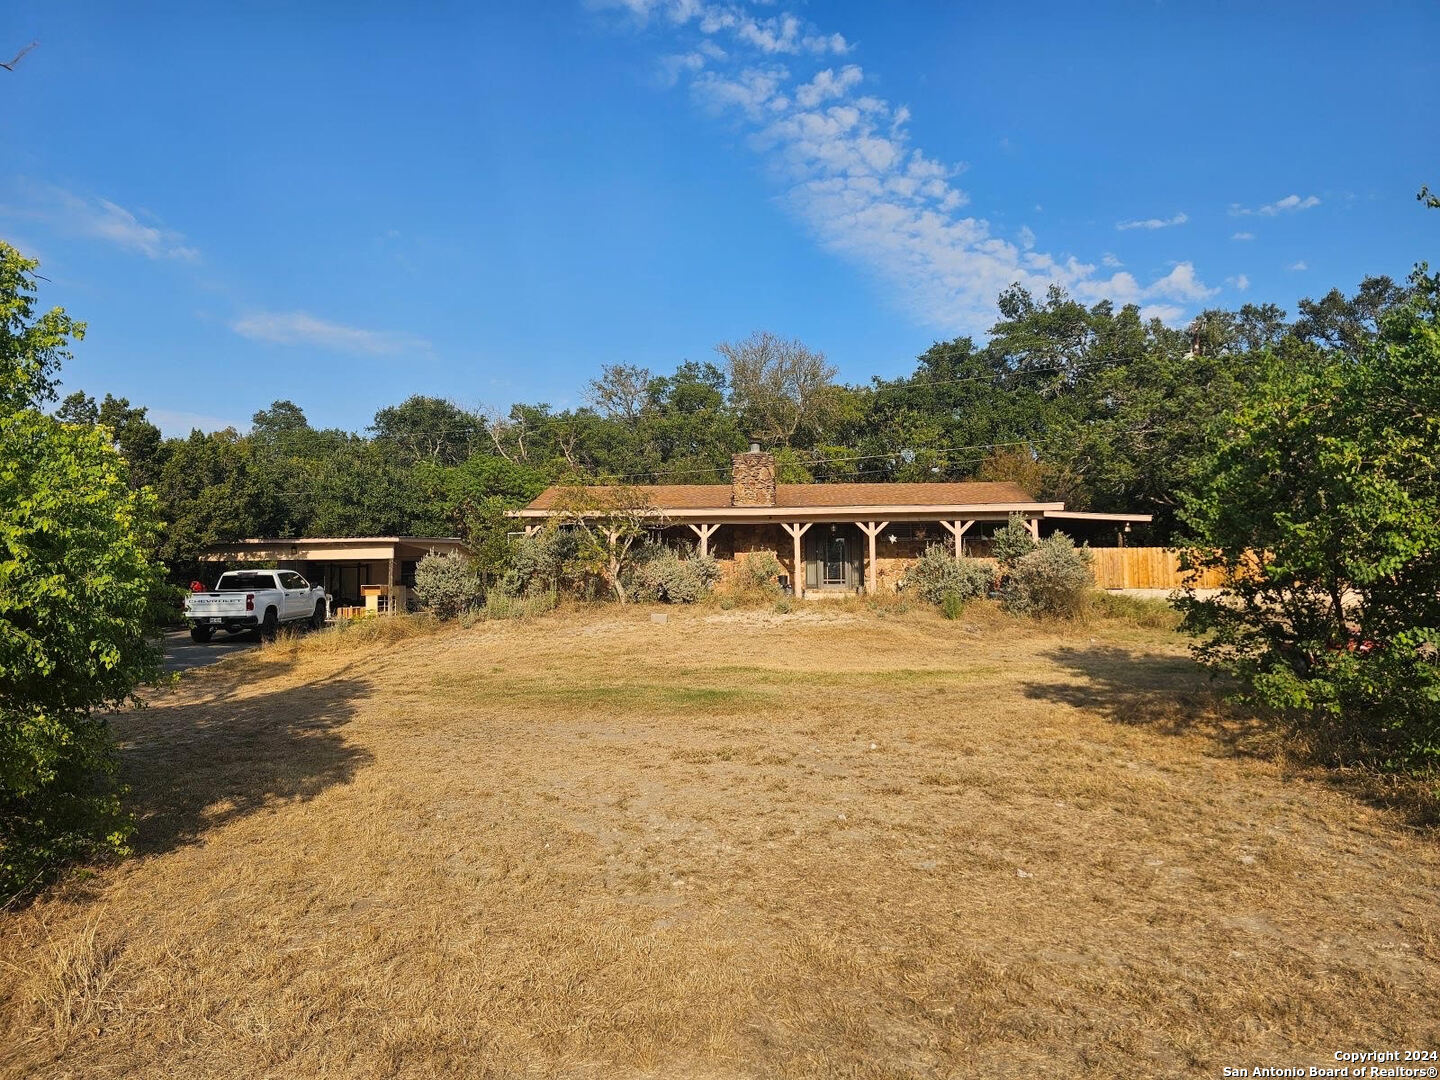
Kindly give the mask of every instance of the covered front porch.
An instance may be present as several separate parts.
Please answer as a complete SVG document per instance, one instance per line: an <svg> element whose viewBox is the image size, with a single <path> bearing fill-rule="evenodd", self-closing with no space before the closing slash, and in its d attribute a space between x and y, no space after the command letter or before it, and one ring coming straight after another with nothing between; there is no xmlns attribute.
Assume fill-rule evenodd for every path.
<svg viewBox="0 0 1440 1080"><path fill-rule="evenodd" d="M752 555L771 552L781 563L789 586L797 597L851 595L893 590L907 567L933 545L942 544L959 558L988 558L993 531L1007 524L1013 514L1019 514L1037 540L1042 536L1043 511L1036 509L1026 514L1019 508L1005 507L973 511L964 517L924 516L899 510L886 516L849 514L832 509L791 520L777 520L774 514L667 515L651 533L657 542L715 558L727 572ZM526 535L532 535L544 526L537 522L526 525Z"/></svg>
<svg viewBox="0 0 1440 1080"><path fill-rule="evenodd" d="M686 522L657 531L659 540L672 544L692 543L698 554L712 556L724 566L731 566L757 552L771 552L779 559L796 597L847 595L893 590L909 565L933 545L942 544L958 557L987 558L994 529L1006 525L1010 515L1003 513L963 518L917 518L894 514L883 517L838 515L832 513L822 518L757 523L717 521ZM1025 521L1033 536L1040 536L1040 518L1028 517Z"/></svg>

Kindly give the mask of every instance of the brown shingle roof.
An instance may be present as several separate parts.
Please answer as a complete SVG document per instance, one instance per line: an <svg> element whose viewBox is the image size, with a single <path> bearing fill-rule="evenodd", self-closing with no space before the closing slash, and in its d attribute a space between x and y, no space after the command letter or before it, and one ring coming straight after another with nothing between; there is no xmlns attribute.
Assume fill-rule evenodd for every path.
<svg viewBox="0 0 1440 1080"><path fill-rule="evenodd" d="M830 483L777 485L776 508L804 508L866 506L956 505L1006 503L1033 503L1036 499L1017 484L1010 482L966 482L962 483ZM731 485L664 485L640 486L648 501L661 510L721 509L731 506ZM534 500L526 509L543 510L554 508L563 488L551 487Z"/></svg>

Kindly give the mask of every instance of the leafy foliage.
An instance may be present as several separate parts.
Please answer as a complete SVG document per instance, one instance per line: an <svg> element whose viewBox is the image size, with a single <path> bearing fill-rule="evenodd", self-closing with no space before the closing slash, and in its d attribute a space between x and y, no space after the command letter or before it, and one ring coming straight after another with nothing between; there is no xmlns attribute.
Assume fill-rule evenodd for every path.
<svg viewBox="0 0 1440 1080"><path fill-rule="evenodd" d="M640 553L632 577L634 598L654 602L689 604L698 601L710 592L720 577L720 568L716 560L708 556L700 556L688 550L684 552L660 545L649 545Z"/></svg>
<svg viewBox="0 0 1440 1080"><path fill-rule="evenodd" d="M149 642L161 598L161 577L151 557L156 531L155 499L129 487L125 459L112 447L108 428L63 422L40 411L53 396L54 375L70 341L84 331L58 308L36 318L33 308L35 263L0 243L0 897L9 898L53 876L66 863L124 849L130 827L112 780L116 763L105 712L128 702L137 684L158 677L158 650Z"/></svg>
<svg viewBox="0 0 1440 1080"><path fill-rule="evenodd" d="M1012 613L1041 617L1073 618L1083 614L1094 586L1092 559L1087 548L1075 546L1071 538L1062 533L1054 533L1013 564L1004 581L1001 592L1001 605Z"/></svg>
<svg viewBox="0 0 1440 1080"><path fill-rule="evenodd" d="M576 556L576 537L572 532L548 529L531 536L514 538L511 547L510 566L500 581L498 591L507 597L520 598L559 590L564 580L566 568Z"/></svg>
<svg viewBox="0 0 1440 1080"><path fill-rule="evenodd" d="M575 537L575 550L566 567L572 572L597 578L609 588L618 602L625 603L629 599L627 584L634 571L637 546L646 536L649 529L662 525L663 521L643 490L632 486L618 485L602 487L569 487L562 492L556 504L560 523L568 527Z"/></svg>
<svg viewBox="0 0 1440 1080"><path fill-rule="evenodd" d="M992 543L991 552L1003 571L1011 571L1026 556L1033 552L1038 546L1023 516L1019 515L1012 515L1006 525L996 530Z"/></svg>
<svg viewBox="0 0 1440 1080"><path fill-rule="evenodd" d="M728 591L735 600L745 602L770 602L781 596L780 577L785 574L785 568L774 553L769 551L759 551L741 555L736 559L734 569L728 584Z"/></svg>
<svg viewBox="0 0 1440 1080"><path fill-rule="evenodd" d="M452 619L483 601L483 590L475 565L470 559L457 553L428 554L419 561L415 569L415 592L422 606L441 619Z"/></svg>
<svg viewBox="0 0 1440 1080"><path fill-rule="evenodd" d="M1440 421L1440 279L1420 267L1412 277L1404 303L1381 314L1376 336L1360 333L1288 338L1264 357L1259 377L1238 411L1224 441L1199 462L1185 509L1193 543L1188 565L1223 569L1229 580L1221 598L1205 599L1190 590L1182 603L1187 628L1201 636L1200 658L1241 678L1251 701L1313 734L1322 752L1400 768L1440 764Z"/></svg>
<svg viewBox="0 0 1440 1080"><path fill-rule="evenodd" d="M994 579L994 569L987 564L972 559L956 559L952 550L943 544L929 545L921 557L907 568L899 584L903 592L916 594L930 604L942 605L947 602L963 604L986 595Z"/></svg>

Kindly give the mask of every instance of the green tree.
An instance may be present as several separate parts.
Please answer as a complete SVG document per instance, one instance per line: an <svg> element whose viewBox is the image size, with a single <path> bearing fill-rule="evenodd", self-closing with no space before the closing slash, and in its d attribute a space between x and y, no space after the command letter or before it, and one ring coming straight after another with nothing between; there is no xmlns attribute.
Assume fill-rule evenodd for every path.
<svg viewBox="0 0 1440 1080"><path fill-rule="evenodd" d="M484 437L484 423L479 417L444 399L414 394L400 404L379 410L375 415L372 427L377 441L393 443L402 461L408 464L426 463L444 465L456 465L466 460L478 450Z"/></svg>
<svg viewBox="0 0 1440 1080"><path fill-rule="evenodd" d="M576 547L571 569L599 578L611 591L620 604L628 601L626 582L634 569L637 547L651 529L665 524L641 488L619 485L602 487L569 487L562 491L556 505L560 523L574 534Z"/></svg>
<svg viewBox="0 0 1440 1080"><path fill-rule="evenodd" d="M833 418L837 403L834 382L836 370L821 353L815 352L798 340L787 339L759 330L741 342L721 342L715 350L726 361L732 408L742 417L750 435L770 445L790 445L796 441L806 442L821 434Z"/></svg>
<svg viewBox="0 0 1440 1080"><path fill-rule="evenodd" d="M160 578L151 556L156 521L153 495L129 487L125 459L112 447L106 428L65 422L41 411L54 396L55 375L71 341L82 338L84 327L57 308L37 318L34 313L36 263L0 243L0 895L7 898L36 887L70 861L123 850L129 827L112 781L116 759L105 713L129 701L137 685L158 675L158 650L146 641L158 609Z"/></svg>
<svg viewBox="0 0 1440 1080"><path fill-rule="evenodd" d="M1229 580L1220 598L1204 599L1191 589L1182 602L1186 627L1201 637L1200 658L1241 678L1251 702L1308 731L1333 758L1357 757L1391 767L1433 766L1440 761L1440 377L1440 279L1420 267L1412 277L1406 301L1382 314L1375 336L1291 337L1262 358L1262 376L1246 396L1220 444L1198 464L1185 512L1193 543L1188 564L1223 571Z"/></svg>

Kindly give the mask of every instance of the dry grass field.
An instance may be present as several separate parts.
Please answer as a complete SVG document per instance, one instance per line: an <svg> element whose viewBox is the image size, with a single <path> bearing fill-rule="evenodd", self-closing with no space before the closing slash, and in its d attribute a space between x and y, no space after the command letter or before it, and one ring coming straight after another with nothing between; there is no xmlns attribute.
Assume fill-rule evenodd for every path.
<svg viewBox="0 0 1440 1080"><path fill-rule="evenodd" d="M957 622L818 604L792 614L684 609L657 625L643 609L582 611L383 641L328 633L225 660L117 722L140 819L139 855L0 918L0 1073L14 1077L689 1077L1214 1076L1226 1065L1329 1064L1336 1049L1440 1046L1440 846L1397 812L1279 763L1262 737L1218 712L1205 679L1169 632L1111 619L1067 629L1020 623L980 607Z"/></svg>

